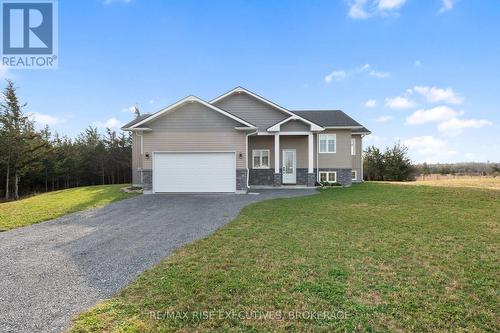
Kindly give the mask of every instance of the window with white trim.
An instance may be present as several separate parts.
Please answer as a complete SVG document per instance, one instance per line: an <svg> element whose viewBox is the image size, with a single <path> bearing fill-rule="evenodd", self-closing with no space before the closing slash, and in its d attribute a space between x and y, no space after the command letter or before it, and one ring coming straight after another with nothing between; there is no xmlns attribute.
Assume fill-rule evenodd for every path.
<svg viewBox="0 0 500 333"><path fill-rule="evenodd" d="M351 155L356 155L355 150L356 149L355 144L356 143L355 140L356 142L355 138L351 138Z"/></svg>
<svg viewBox="0 0 500 333"><path fill-rule="evenodd" d="M337 180L337 174L334 170L333 172L327 171L329 172L324 171L323 172L319 172L320 183L321 182L335 183Z"/></svg>
<svg viewBox="0 0 500 333"><path fill-rule="evenodd" d="M265 150L262 149L258 150L252 150L252 163L253 169L268 169L270 166L270 150Z"/></svg>
<svg viewBox="0 0 500 333"><path fill-rule="evenodd" d="M357 170L352 170L351 176L352 174L352 180L357 180Z"/></svg>
<svg viewBox="0 0 500 333"><path fill-rule="evenodd" d="M336 151L336 134L320 134L319 137L319 152L322 153L335 153Z"/></svg>

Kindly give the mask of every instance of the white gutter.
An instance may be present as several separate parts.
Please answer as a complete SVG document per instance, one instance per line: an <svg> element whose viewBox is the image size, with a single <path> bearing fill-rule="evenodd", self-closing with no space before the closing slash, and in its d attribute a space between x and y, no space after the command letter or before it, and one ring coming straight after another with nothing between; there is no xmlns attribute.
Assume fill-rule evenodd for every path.
<svg viewBox="0 0 500 333"><path fill-rule="evenodd" d="M317 132L316 135L316 139L317 143L316 150L316 168L317 180L318 184L320 182L319 175L319 136Z"/></svg>

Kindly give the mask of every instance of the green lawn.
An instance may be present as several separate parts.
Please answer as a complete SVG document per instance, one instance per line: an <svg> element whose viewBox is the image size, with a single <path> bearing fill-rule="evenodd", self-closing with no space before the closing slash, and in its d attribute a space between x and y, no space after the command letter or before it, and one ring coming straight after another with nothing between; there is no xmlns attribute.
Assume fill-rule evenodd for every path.
<svg viewBox="0 0 500 333"><path fill-rule="evenodd" d="M125 193L120 189L126 185L120 185L110 185L81 187L42 194L27 198L22 200L4 203L0 203L0 231L4 231L36 223L59 217L66 214L108 204L112 202L128 198L136 195Z"/></svg>
<svg viewBox="0 0 500 333"><path fill-rule="evenodd" d="M499 312L499 257L500 191L368 183L347 188L326 189L319 195L301 198L280 199L254 204L245 208L237 219L210 236L181 249L152 269L146 272L114 298L104 302L77 317L71 332L222 331L285 331L290 332L313 331L397 331L401 332L500 331ZM299 320L293 318L290 313L306 317ZM315 318L309 318L306 311L315 312Z"/></svg>

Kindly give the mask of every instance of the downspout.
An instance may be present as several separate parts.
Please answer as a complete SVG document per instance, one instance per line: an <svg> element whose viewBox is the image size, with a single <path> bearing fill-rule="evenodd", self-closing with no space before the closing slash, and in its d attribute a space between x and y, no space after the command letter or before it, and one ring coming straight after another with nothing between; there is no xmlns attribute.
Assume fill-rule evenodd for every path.
<svg viewBox="0 0 500 333"><path fill-rule="evenodd" d="M247 172L246 183L247 189L249 189L249 169L248 165L249 163L248 146L248 140L249 136L259 133L257 132L259 131L255 131L255 132L247 134L246 137L246 168Z"/></svg>
<svg viewBox="0 0 500 333"><path fill-rule="evenodd" d="M137 133L135 134L141 138L141 161L140 165L141 169L140 175L141 173L141 187L143 184L143 158L144 160L143 151L143 134L139 134L139 132L135 132Z"/></svg>
<svg viewBox="0 0 500 333"><path fill-rule="evenodd" d="M361 150L360 154L361 160L361 182L364 182L364 163L363 158L364 160L363 153L363 139L365 135L361 135L360 146Z"/></svg>
<svg viewBox="0 0 500 333"><path fill-rule="evenodd" d="M320 181L319 174L319 135L320 134L316 133L316 144L317 142L316 149L316 170L317 180L318 184Z"/></svg>

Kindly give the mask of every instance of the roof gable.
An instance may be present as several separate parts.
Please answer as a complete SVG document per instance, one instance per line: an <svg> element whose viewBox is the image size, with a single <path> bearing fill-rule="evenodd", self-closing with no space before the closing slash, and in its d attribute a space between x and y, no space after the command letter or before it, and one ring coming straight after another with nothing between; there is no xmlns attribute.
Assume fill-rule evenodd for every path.
<svg viewBox="0 0 500 333"><path fill-rule="evenodd" d="M260 130L266 130L271 127L285 121L293 119L300 119L309 124L312 130L322 130L323 128L309 120L305 119L281 106L268 100L261 96L256 94L251 91L241 87L238 87L210 101L211 104L219 106L223 109L235 114L244 119L247 119L258 126Z"/></svg>
<svg viewBox="0 0 500 333"><path fill-rule="evenodd" d="M244 127L255 128L254 125L246 121L211 104L206 102L199 98L191 95L153 114L146 118L134 123L128 128L124 127L124 129L130 130L144 125L163 115L168 113L173 112L180 107L187 103L198 103L219 113L236 121L244 126Z"/></svg>

